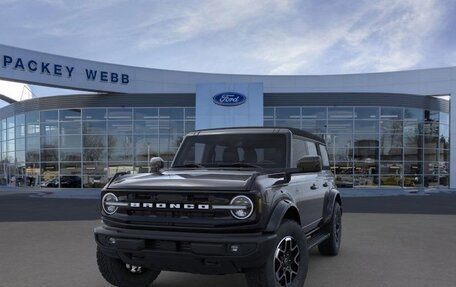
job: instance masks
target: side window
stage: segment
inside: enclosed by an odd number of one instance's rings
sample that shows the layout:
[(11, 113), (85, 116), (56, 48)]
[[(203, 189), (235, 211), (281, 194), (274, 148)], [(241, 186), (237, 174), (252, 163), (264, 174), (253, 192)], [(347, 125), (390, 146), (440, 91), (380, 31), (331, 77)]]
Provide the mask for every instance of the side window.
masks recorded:
[(317, 148), (315, 143), (307, 141), (303, 139), (297, 138), (293, 138), (293, 161), (292, 166), (295, 167), (297, 166), (297, 163), (302, 157), (307, 156), (318, 156)]
[(315, 143), (313, 142), (306, 142), (307, 144), (309, 153), (307, 153), (311, 156), (318, 156), (317, 148)]
[(320, 153), (322, 159), (323, 167), (328, 167), (330, 166), (328, 154), (325, 146), (321, 145), (319, 145)]

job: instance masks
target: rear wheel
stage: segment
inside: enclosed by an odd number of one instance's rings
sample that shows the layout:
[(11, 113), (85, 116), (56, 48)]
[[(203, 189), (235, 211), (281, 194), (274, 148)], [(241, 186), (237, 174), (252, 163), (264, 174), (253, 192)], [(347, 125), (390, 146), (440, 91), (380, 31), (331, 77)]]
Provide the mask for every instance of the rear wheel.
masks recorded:
[(161, 270), (155, 269), (150, 269), (125, 263), (119, 259), (110, 257), (106, 255), (97, 247), (97, 261), (98, 267), (103, 277), (110, 283), (115, 286), (122, 287), (148, 287), (158, 276)]
[(308, 267), (308, 253), (306, 239), (299, 224), (293, 221), (287, 220), (282, 224), (277, 233), (277, 238), (274, 245), (275, 249), (270, 251), (265, 265), (259, 268), (248, 270), (246, 272), (246, 277), (249, 287), (302, 287), (306, 278)]
[(320, 254), (334, 256), (338, 254), (339, 252), (341, 242), (342, 230), (342, 219), (341, 221), (342, 214), (340, 204), (336, 202), (333, 209), (333, 214), (331, 220), (327, 226), (328, 230), (330, 236), (324, 241), (318, 245), (318, 247)]

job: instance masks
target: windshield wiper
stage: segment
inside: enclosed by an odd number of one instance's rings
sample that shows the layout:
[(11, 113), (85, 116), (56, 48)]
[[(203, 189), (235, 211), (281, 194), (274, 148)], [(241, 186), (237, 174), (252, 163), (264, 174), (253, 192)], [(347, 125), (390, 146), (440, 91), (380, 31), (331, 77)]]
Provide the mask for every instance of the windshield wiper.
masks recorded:
[(243, 167), (260, 168), (264, 168), (258, 165), (248, 163), (236, 162), (238, 163), (226, 164), (218, 164), (217, 167)]
[(173, 168), (204, 168), (206, 167), (200, 164), (190, 163), (188, 164), (173, 166)]

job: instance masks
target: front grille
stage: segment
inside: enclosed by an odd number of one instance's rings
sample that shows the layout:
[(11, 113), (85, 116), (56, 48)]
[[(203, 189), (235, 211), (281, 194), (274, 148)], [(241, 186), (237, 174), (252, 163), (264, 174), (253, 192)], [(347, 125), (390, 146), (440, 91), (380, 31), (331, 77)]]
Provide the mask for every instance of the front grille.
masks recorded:
[[(121, 203), (128, 203), (129, 206), (119, 207), (116, 213), (111, 217), (125, 224), (147, 226), (153, 225), (158, 226), (182, 226), (189, 227), (193, 226), (204, 227), (212, 227), (220, 225), (230, 225), (239, 224), (239, 221), (232, 217), (229, 210), (217, 209), (198, 209), (199, 206), (228, 205), (233, 197), (233, 193), (225, 193), (215, 192), (210, 194), (200, 193), (190, 193), (162, 191), (160, 192), (137, 192), (127, 191), (117, 192), (115, 193)], [(183, 206), (189, 204), (196, 207), (193, 209), (184, 209)], [(150, 204), (154, 207), (144, 207), (144, 204)], [(156, 208), (156, 204), (164, 205), (160, 208)], [(139, 204), (132, 208), (131, 203)], [(173, 204), (174, 208), (169, 207)], [(175, 207), (177, 205), (181, 206), (178, 208)]]

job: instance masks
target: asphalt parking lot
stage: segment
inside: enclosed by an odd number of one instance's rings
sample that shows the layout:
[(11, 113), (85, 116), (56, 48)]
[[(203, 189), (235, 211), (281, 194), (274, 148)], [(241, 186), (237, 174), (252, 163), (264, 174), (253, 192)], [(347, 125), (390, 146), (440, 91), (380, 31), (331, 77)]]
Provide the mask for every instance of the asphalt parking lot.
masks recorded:
[[(365, 205), (358, 199), (346, 199), (346, 212), (343, 217), (344, 226), (342, 247), (340, 255), (336, 257), (322, 257), (314, 250), (311, 255), (308, 277), (305, 287), (338, 286), (390, 286), (394, 287), (411, 286), (417, 287), (424, 286), (454, 287), (456, 280), (454, 269), (456, 261), (456, 195), (443, 195), (442, 198), (429, 197), (427, 201), (420, 198), (409, 199), (410, 204), (403, 207), (410, 212), (396, 213), (387, 213), (389, 207), (395, 210), (397, 203), (407, 199), (396, 198), (368, 198), (363, 201), (370, 203), (375, 214), (363, 209)], [(0, 196), (0, 287), (37, 286), (109, 286), (98, 273), (95, 257), (95, 245), (92, 233), (93, 227), (99, 225), (97, 200), (74, 200), (37, 198), (22, 194)], [(246, 286), (243, 275), (207, 276), (167, 272), (163, 272), (153, 286), (161, 287), (224, 286)], [(446, 209), (445, 214), (428, 214), (431, 212), (414, 212), (415, 208), (431, 211), (440, 202)], [(76, 216), (78, 211), (85, 210), (85, 216)], [(426, 202), (433, 206), (426, 207)], [(418, 202), (423, 206), (417, 206)]]

